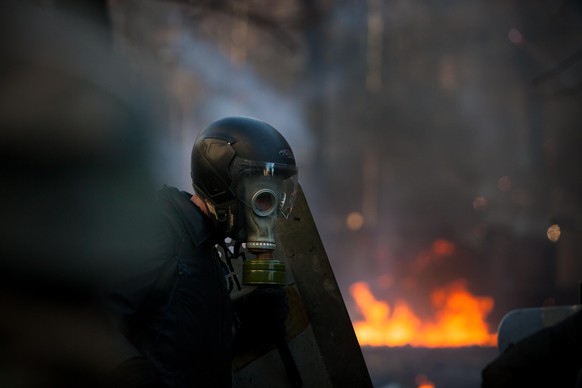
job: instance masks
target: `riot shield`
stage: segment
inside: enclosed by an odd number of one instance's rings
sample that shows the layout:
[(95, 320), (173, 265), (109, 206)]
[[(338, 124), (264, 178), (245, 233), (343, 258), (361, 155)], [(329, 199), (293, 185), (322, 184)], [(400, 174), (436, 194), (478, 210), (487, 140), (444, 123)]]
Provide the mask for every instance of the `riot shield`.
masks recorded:
[[(285, 325), (285, 340), (281, 343), (262, 344), (236, 353), (233, 362), (233, 381), (235, 387), (258, 387), (262, 386), (295, 387), (299, 386), (312, 387), (372, 387), (371, 380), (345, 305), (333, 272), (302, 189), (300, 186), (292, 214), (289, 219), (280, 221), (277, 227), (278, 245), (274, 255), (286, 265), (286, 289), (289, 305), (289, 312)], [(231, 298), (235, 299), (252, 291), (253, 287), (243, 286), (241, 280), (242, 266), (241, 262), (252, 258), (241, 245), (226, 247), (222, 254), (228, 267), (227, 281), (231, 292)]]
[(498, 347), (499, 353), (502, 353), (510, 347), (525, 338), (545, 328), (562, 321), (578, 311), (582, 306), (580, 305), (570, 305), (568, 306), (559, 306), (532, 308), (522, 308), (513, 310), (507, 313), (502, 319), (499, 325), (498, 334)]

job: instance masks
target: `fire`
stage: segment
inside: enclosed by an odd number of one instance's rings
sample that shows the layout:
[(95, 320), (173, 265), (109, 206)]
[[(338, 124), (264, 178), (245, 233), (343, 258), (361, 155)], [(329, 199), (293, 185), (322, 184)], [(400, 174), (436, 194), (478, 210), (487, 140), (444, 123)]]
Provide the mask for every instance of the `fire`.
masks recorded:
[(435, 388), (435, 387), (434, 383), (429, 380), (425, 375), (420, 375), (416, 377), (417, 388)]
[(393, 308), (387, 303), (376, 299), (365, 282), (356, 282), (350, 288), (350, 292), (365, 320), (353, 323), (358, 340), (362, 346), (400, 346), (409, 345), (417, 347), (430, 347), (497, 346), (497, 335), (489, 332), (485, 318), (492, 311), (494, 303), (491, 297), (476, 297), (469, 292), (464, 281), (456, 281), (442, 288), (436, 289), (431, 293), (431, 299), (435, 312), (434, 318), (426, 322), (422, 322), (407, 303), (401, 300), (395, 302)]

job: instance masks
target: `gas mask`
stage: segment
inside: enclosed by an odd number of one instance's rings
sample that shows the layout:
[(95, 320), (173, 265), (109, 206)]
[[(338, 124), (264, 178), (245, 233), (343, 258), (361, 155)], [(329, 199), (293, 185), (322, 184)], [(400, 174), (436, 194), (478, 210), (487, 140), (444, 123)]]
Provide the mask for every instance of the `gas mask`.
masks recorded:
[(241, 173), (237, 182), (237, 196), (240, 203), (238, 218), (241, 226), (237, 237), (246, 244), (246, 249), (257, 257), (253, 260), (247, 260), (243, 267), (243, 284), (285, 284), (285, 267), (283, 262), (272, 257), (276, 246), (276, 238), (275, 229), (279, 217), (288, 218), (295, 198), (297, 183), (297, 170), (295, 166), (274, 163), (239, 160)]
[(237, 241), (245, 243), (248, 251), (256, 256), (256, 259), (246, 260), (243, 265), (243, 283), (256, 285), (261, 284), (285, 284), (284, 263), (272, 257), (276, 246), (275, 227), (279, 216), (288, 217), (294, 201), (297, 187), (297, 168), (293, 153), (287, 141), (273, 126), (254, 118), (234, 116), (218, 120), (205, 127), (199, 134), (192, 149), (191, 162), (191, 173), (193, 188), (205, 202), (211, 219), (218, 234), (230, 237)]

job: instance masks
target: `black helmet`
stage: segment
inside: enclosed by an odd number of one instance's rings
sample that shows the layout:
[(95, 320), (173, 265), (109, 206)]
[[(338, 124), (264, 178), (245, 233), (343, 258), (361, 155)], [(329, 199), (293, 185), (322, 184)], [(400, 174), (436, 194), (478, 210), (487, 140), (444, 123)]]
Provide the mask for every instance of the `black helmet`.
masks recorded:
[(238, 209), (241, 204), (238, 185), (242, 176), (278, 177), (282, 183), (278, 200), (278, 213), (287, 217), (291, 211), (297, 187), (297, 169), (293, 153), (287, 141), (274, 127), (260, 120), (244, 117), (227, 117), (214, 122), (201, 131), (194, 144), (191, 157), (191, 174), (194, 190), (205, 202), (218, 229), (228, 235), (232, 235), (235, 230), (241, 226), (237, 217)]

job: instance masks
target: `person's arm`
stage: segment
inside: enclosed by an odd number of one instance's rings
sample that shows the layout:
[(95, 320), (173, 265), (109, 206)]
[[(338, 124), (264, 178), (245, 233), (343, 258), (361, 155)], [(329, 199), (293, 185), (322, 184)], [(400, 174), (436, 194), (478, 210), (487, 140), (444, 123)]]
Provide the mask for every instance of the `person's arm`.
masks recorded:
[(127, 271), (124, 277), (116, 281), (114, 285), (107, 290), (106, 301), (108, 314), (118, 333), (122, 334), (128, 346), (132, 347), (135, 351), (130, 356), (120, 360), (109, 375), (109, 383), (112, 388), (153, 388), (162, 387), (161, 381), (153, 363), (135, 349), (126, 339), (131, 329), (131, 322), (147, 302), (149, 297), (165, 283), (175, 270), (175, 258), (178, 252), (179, 244), (170, 208), (161, 209), (155, 235), (149, 240), (143, 242), (150, 245), (151, 255), (143, 260), (143, 262)]

